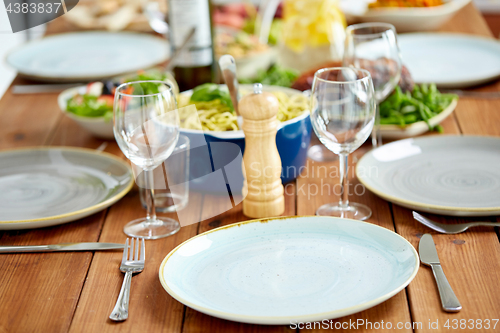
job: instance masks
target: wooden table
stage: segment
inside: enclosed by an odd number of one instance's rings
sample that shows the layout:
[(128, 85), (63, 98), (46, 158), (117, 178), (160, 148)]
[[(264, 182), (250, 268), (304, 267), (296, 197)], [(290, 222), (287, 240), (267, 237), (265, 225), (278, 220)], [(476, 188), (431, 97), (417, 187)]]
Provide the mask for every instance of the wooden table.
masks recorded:
[[(297, 330), (288, 326), (270, 326), (250, 325), (222, 320), (202, 314), (184, 306), (169, 296), (163, 289), (158, 278), (158, 269), (162, 260), (175, 246), (199, 233), (221, 226), (244, 220), (240, 204), (217, 216), (211, 217), (214, 213), (224, 210), (224, 202), (214, 195), (193, 194), (190, 199), (193, 208), (189, 212), (203, 222), (184, 227), (173, 237), (147, 242), (147, 262), (145, 271), (133, 278), (130, 305), (130, 318), (124, 323), (113, 323), (108, 318), (116, 300), (123, 278), (118, 269), (122, 252), (100, 252), (0, 255), (0, 332), (191, 332), (288, 332)], [(498, 232), (490, 228), (479, 228), (457, 235), (439, 235), (414, 221), (409, 210), (390, 203), (367, 191), (362, 195), (350, 199), (369, 205), (374, 213), (368, 221), (397, 232), (417, 247), (419, 239), (423, 233), (432, 232), (447, 278), (463, 306), (463, 311), (454, 314), (442, 312), (436, 286), (430, 269), (422, 266), (413, 282), (404, 290), (382, 304), (357, 314), (338, 319), (334, 322), (347, 323), (362, 319), (373, 324), (346, 331), (383, 332), (379, 325), (390, 322), (393, 327), (402, 322), (402, 332), (419, 332), (460, 331), (460, 321), (469, 325), (474, 320), (483, 320), (483, 328), (464, 329), (468, 332), (500, 332), (500, 323), (493, 329), (493, 319), (500, 318), (500, 246)], [(0, 150), (34, 146), (71, 146), (96, 148), (102, 143), (61, 113), (56, 102), (56, 94), (13, 95), (9, 89), (0, 101)], [(138, 190), (134, 189), (109, 209), (75, 222), (43, 229), (0, 232), (0, 245), (21, 245), (92, 241), (124, 243), (125, 237), (121, 229), (128, 221), (146, 215), (139, 202)], [(462, 98), (454, 114), (446, 119), (443, 125), (447, 134), (500, 136), (500, 119), (499, 100), (482, 100)], [(286, 215), (313, 215), (318, 205), (339, 200), (333, 195), (308, 196), (304, 188), (323, 182), (331, 185), (338, 184), (339, 178), (326, 178), (311, 171), (323, 164), (307, 161), (307, 171), (287, 188)], [(440, 30), (481, 35), (491, 37), (491, 33), (477, 10), (470, 4)], [(462, 218), (431, 216), (435, 220), (450, 223), (465, 222)], [(500, 91), (500, 82), (477, 88), (481, 91)], [(116, 144), (110, 141), (106, 151), (123, 157)], [(367, 144), (356, 152), (352, 158), (353, 162), (370, 148)], [(490, 329), (484, 329), (486, 319), (490, 319)], [(450, 330), (443, 327), (449, 319)], [(13, 83), (24, 83), (19, 78)], [(499, 220), (492, 216), (486, 220)], [(452, 329), (456, 321), (458, 328)]]

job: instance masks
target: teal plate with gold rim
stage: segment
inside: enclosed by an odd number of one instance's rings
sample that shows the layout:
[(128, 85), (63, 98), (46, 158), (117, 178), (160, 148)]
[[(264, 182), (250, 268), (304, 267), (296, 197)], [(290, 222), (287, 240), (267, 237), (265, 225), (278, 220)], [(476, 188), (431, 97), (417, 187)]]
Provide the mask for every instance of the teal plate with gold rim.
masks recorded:
[(374, 306), (390, 298), (406, 287), (415, 276), (419, 267), (418, 254), (410, 243), (394, 232), (370, 223), (331, 217), (304, 216), (300, 217), (285, 217), (246, 221), (215, 229), (191, 238), (170, 252), (162, 262), (159, 272), (160, 282), (169, 294), (178, 301), (200, 312), (220, 318), (240, 322), (258, 324), (280, 324), (289, 325), (294, 322), (318, 321), (337, 318), (359, 312)]
[(64, 147), (56, 148), (30, 148), (0, 152), (0, 230), (30, 229), (55, 225), (76, 220), (88, 216), (108, 207), (116, 202), (130, 190), (134, 181), (130, 167), (124, 161), (113, 155), (88, 149)]

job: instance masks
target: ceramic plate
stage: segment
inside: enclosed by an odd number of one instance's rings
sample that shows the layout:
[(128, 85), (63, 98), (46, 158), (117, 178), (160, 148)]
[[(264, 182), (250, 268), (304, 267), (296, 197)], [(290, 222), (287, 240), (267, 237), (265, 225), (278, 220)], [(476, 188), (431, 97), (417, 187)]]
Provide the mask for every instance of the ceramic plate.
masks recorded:
[(130, 167), (123, 161), (113, 155), (88, 149), (66, 148), (33, 148), (0, 152), (0, 229), (28, 229), (55, 225), (79, 219), (97, 212), (113, 204), (125, 195), (131, 188), (134, 181)]
[[(403, 127), (396, 125), (380, 125), (380, 130), (382, 137), (390, 139), (399, 139), (411, 137), (420, 135), (429, 131), (429, 125), (424, 121), (419, 121), (412, 124)], [(435, 126), (439, 124), (454, 111), (459, 100), (455, 99), (447, 108), (437, 115), (429, 119), (430, 126)]]
[(170, 52), (169, 43), (164, 39), (144, 34), (119, 32), (121, 33), (97, 32), (79, 32), (62, 34), (48, 37), (25, 44), (8, 55), (7, 62), (21, 74), (34, 79), (50, 81), (85, 81), (96, 80), (148, 68), (167, 60)]
[(340, 218), (307, 216), (264, 219), (241, 222), (209, 231), (194, 237), (174, 249), (162, 262), (159, 273), (161, 283), (169, 294), (182, 303), (196, 310), (216, 317), (245, 323), (290, 325), (292, 321), (314, 321), (337, 318), (358, 312), (374, 306), (390, 298), (407, 286), (415, 276), (419, 267), (418, 255), (410, 243), (392, 231), (369, 223)]
[(488, 216), (500, 214), (500, 138), (488, 137), (456, 136), (436, 136), (401, 140), (387, 144), (365, 154), (357, 164), (356, 173), (360, 182), (377, 195), (389, 201), (411, 209), (432, 213), (455, 216)]
[(415, 82), (420, 83), (436, 83), (438, 87), (461, 88), (481, 84), (500, 77), (500, 43), (494, 39), (477, 36), (444, 33), (420, 34), (404, 34), (398, 35), (398, 43), (401, 51), (403, 62), (408, 68)]

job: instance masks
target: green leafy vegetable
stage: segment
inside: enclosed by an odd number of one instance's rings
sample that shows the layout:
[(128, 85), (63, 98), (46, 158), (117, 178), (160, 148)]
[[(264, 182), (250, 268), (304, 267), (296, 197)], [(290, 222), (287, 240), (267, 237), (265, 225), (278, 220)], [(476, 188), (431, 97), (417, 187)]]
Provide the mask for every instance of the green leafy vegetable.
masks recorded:
[[(151, 71), (149, 72), (141, 72), (134, 76), (126, 79), (125, 82), (140, 81), (149, 81), (154, 80), (159, 81), (163, 81), (167, 78), (166, 74), (159, 72)], [(161, 84), (150, 82), (144, 82), (132, 85), (134, 93), (135, 94), (147, 95), (156, 94), (159, 92), (158, 88)]]
[(206, 102), (218, 99), (222, 102), (220, 103), (227, 105), (233, 112), (234, 108), (229, 93), (225, 90), (221, 89), (219, 85), (211, 83), (207, 83), (199, 86), (193, 89), (193, 93), (190, 99), (191, 102)]
[(249, 84), (254, 83), (261, 83), (267, 85), (273, 85), (287, 87), (291, 87), (292, 83), (296, 80), (300, 73), (292, 69), (283, 68), (276, 65), (274, 65), (267, 70), (259, 70), (254, 78), (250, 79), (244, 79), (240, 80), (240, 83), (245, 83)]
[(93, 95), (85, 94), (83, 95), (77, 95), (69, 99), (67, 105), (67, 111), (79, 116), (88, 117), (105, 117), (105, 119), (112, 119), (113, 115), (113, 97), (109, 95), (110, 99), (95, 96)]
[(412, 92), (403, 93), (398, 85), (394, 92), (384, 101), (380, 105), (381, 124), (390, 124), (404, 126), (420, 121), (425, 121), (428, 125), (430, 130), (436, 130), (442, 132), (442, 127), (438, 125), (434, 128), (429, 124), (429, 119), (439, 114), (451, 104), (459, 96), (452, 94), (441, 94), (437, 89), (435, 84), (424, 84), (420, 85), (415, 85)]

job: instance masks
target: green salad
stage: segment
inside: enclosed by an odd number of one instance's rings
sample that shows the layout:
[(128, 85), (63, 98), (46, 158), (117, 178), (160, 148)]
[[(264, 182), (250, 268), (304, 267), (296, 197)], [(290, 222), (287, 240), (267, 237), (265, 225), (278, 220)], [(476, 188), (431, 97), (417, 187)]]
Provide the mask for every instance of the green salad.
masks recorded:
[(103, 117), (108, 120), (113, 118), (113, 96), (107, 95), (97, 96), (89, 94), (84, 94), (82, 95), (76, 95), (72, 97), (68, 100), (67, 107), (67, 111), (79, 116), (88, 117)]
[(250, 79), (243, 79), (239, 82), (245, 84), (257, 83), (261, 83), (264, 85), (272, 85), (285, 87), (289, 88), (298, 77), (300, 73), (292, 69), (284, 68), (276, 65), (272, 65), (267, 71), (263, 70), (258, 70), (257, 74), (254, 78)]
[(419, 85), (415, 85), (412, 92), (403, 93), (398, 85), (394, 92), (384, 101), (380, 105), (380, 122), (383, 126), (385, 124), (398, 125), (403, 127), (419, 121), (425, 121), (428, 125), (430, 130), (436, 130), (442, 133), (443, 129), (440, 125), (433, 127), (429, 124), (429, 119), (439, 114), (451, 104), (458, 96), (454, 94), (441, 94), (437, 89), (435, 84), (423, 84)]
[[(167, 80), (167, 75), (159, 71), (151, 71), (145, 72), (141, 71), (134, 76), (128, 77), (124, 80), (114, 81), (94, 82), (87, 85), (85, 94), (77, 94), (70, 98), (67, 102), (66, 110), (78, 116), (95, 118), (98, 117), (104, 117), (106, 121), (112, 119), (113, 115), (113, 106), (115, 90), (118, 85), (122, 82), (143, 81), (148, 81), (152, 80), (163, 81)], [(150, 82), (142, 82), (131, 86), (129, 91), (135, 91), (142, 94), (155, 94), (159, 92), (159, 84)]]
[[(167, 75), (158, 71), (150, 71), (148, 72), (140, 72), (135, 76), (126, 79), (124, 82), (143, 81), (149, 81), (153, 80), (158, 81), (166, 81)], [(146, 82), (141, 82), (143, 83), (133, 85), (135, 91), (139, 91), (143, 94), (148, 95), (152, 94), (156, 94), (159, 92), (158, 88), (161, 84)]]

